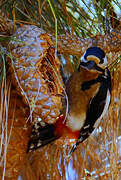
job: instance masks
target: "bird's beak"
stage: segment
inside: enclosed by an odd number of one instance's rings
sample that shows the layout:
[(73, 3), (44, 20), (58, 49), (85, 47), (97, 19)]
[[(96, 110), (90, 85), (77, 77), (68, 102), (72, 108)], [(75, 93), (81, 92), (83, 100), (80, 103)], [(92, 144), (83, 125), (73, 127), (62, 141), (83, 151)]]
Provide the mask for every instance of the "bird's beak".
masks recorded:
[(82, 66), (87, 69), (89, 70), (94, 69), (95, 69), (95, 61), (89, 61), (85, 62), (81, 62), (80, 65), (81, 66)]
[(89, 70), (94, 69), (95, 69), (95, 61), (88, 61), (87, 63), (87, 67)]

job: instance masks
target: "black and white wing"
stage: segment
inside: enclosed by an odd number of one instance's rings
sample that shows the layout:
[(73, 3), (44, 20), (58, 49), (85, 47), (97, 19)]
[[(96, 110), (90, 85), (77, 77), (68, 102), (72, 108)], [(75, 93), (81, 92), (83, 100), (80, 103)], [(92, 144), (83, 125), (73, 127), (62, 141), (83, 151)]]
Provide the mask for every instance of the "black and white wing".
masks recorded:
[[(97, 93), (94, 98), (90, 100), (89, 106), (87, 111), (86, 118), (85, 122), (82, 128), (81, 128), (79, 137), (77, 141), (72, 148), (70, 155), (74, 150), (75, 152), (76, 147), (86, 139), (89, 137), (89, 136), (97, 126), (100, 121), (103, 117), (107, 111), (110, 103), (111, 95), (111, 78), (109, 70), (106, 68), (104, 73), (100, 75), (97, 79), (98, 80), (96, 81), (101, 83), (101, 85)], [(85, 82), (84, 86), (86, 89), (86, 85), (88, 89), (90, 82)], [(91, 82), (91, 83), (95, 83), (96, 82)]]

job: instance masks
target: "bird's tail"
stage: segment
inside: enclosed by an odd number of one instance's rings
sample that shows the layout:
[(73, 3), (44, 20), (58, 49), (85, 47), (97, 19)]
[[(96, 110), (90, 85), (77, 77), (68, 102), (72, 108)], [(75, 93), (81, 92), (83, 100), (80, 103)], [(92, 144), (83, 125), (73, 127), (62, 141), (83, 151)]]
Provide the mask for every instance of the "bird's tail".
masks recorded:
[(54, 141), (59, 138), (56, 134), (55, 136), (55, 129), (56, 129), (55, 125), (50, 124), (46, 124), (43, 128), (39, 122), (37, 123), (32, 126), (32, 130), (30, 139), (28, 144), (28, 148), (27, 152), (35, 150), (44, 146)]
[(30, 139), (28, 143), (28, 148), (27, 152), (35, 150), (44, 146), (52, 142), (61, 137), (62, 133), (62, 125), (61, 125), (64, 119), (63, 115), (62, 117), (61, 115), (58, 119), (58, 121), (54, 124), (46, 124), (41, 122), (37, 122), (33, 124), (31, 134)]

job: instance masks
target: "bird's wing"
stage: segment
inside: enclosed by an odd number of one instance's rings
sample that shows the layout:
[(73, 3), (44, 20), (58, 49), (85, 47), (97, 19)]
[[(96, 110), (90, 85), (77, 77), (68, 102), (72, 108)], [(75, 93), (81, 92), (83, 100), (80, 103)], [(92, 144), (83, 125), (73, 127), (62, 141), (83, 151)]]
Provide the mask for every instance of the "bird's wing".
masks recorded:
[(84, 89), (89, 88), (92, 84), (96, 83), (96, 81), (101, 83), (100, 87), (96, 95), (91, 99), (87, 110), (86, 119), (84, 124), (80, 131), (80, 134), (78, 139), (76, 143), (72, 148), (70, 155), (75, 150), (78, 145), (86, 139), (88, 138), (88, 137), (92, 132), (95, 128), (106, 112), (108, 108), (110, 103), (111, 91), (111, 80), (110, 73), (107, 69), (107, 77), (105, 77), (102, 75), (99, 77), (94, 81), (86, 82), (83, 86)]

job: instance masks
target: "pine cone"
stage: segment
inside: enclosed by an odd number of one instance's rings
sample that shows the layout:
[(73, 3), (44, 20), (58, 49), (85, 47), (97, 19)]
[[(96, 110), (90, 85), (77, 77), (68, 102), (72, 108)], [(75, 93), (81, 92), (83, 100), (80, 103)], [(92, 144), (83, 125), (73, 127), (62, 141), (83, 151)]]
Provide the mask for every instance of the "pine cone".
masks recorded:
[(62, 94), (62, 86), (63, 86), (61, 77), (60, 72), (60, 63), (57, 57), (55, 57), (55, 49), (51, 40), (48, 34), (47, 34), (41, 29), (35, 26), (31, 25), (25, 25), (22, 27), (17, 29), (16, 33), (13, 35), (13, 39), (10, 43), (8, 49), (11, 54), (11, 58), (9, 57), (8, 59), (10, 67), (9, 70), (11, 73), (11, 77), (12, 83), (16, 88), (19, 94), (21, 94), (25, 103), (25, 104), (29, 105), (31, 113), (33, 113), (36, 117), (38, 116), (45, 122), (50, 123), (54, 123), (59, 115), (62, 107), (61, 102), (61, 98), (56, 94)]
[[(31, 128), (30, 124), (26, 124), (31, 111), (33, 118), (33, 123), (41, 118), (45, 122), (50, 123), (54, 123), (59, 115), (62, 107), (61, 102), (61, 98), (56, 94), (62, 94), (63, 90), (63, 85), (60, 73), (60, 63), (57, 57), (55, 59), (55, 49), (49, 35), (45, 33), (42, 29), (40, 29), (35, 26), (24, 26), (17, 29), (16, 33), (13, 36), (12, 41), (8, 44), (9, 57), (7, 57), (8, 67), (8, 78), (7, 82), (11, 81), (12, 85), (11, 93), (9, 103), (10, 101), (9, 107), (7, 125), (8, 129), (5, 132), (9, 138), (6, 157), (5, 178), (10, 179), (16, 179), (23, 164), (26, 156), (27, 146), (30, 135)], [(3, 145), (2, 153), (2, 157), (4, 157), (5, 148)], [(0, 170), (3, 174), (4, 165), (3, 164)]]

